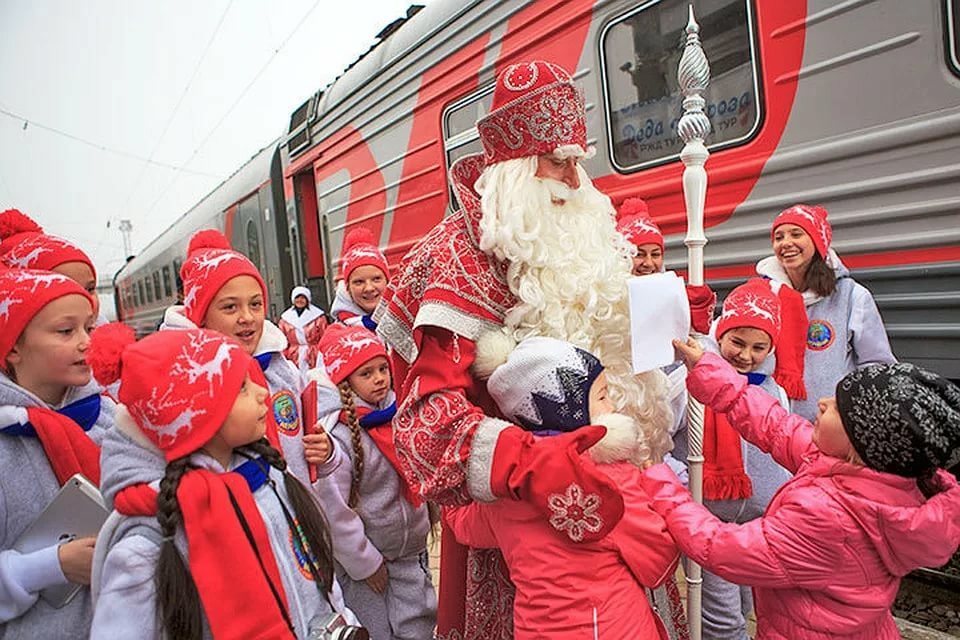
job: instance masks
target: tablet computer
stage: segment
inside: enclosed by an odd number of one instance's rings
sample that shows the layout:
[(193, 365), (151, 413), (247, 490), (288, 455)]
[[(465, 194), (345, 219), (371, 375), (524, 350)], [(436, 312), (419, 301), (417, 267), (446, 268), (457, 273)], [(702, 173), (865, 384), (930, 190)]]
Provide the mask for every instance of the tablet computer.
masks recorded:
[[(37, 518), (18, 538), (12, 548), (22, 553), (29, 553), (47, 547), (65, 543), (77, 538), (96, 536), (107, 517), (109, 512), (97, 487), (80, 474), (75, 474), (63, 485), (53, 500)], [(64, 607), (82, 587), (76, 584), (69, 583), (44, 589), (40, 595), (47, 603), (56, 608)]]

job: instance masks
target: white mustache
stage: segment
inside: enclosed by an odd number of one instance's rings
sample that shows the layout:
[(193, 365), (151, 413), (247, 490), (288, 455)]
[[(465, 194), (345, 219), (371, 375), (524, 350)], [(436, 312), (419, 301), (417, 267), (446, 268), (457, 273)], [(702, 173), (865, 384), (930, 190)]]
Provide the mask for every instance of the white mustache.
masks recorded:
[(547, 178), (539, 178), (548, 191), (553, 199), (565, 201), (571, 200), (577, 193), (578, 189), (574, 189), (562, 182)]

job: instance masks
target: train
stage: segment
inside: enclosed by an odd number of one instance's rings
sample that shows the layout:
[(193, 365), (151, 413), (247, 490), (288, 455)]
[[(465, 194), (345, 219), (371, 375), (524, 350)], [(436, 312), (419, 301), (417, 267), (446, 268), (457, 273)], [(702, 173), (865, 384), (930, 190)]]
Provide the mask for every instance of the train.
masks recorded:
[(667, 267), (682, 271), (687, 259), (682, 240), (686, 227), (676, 126), (681, 110), (676, 72), (691, 3), (713, 75), (705, 96), (712, 127), (705, 215), (707, 283), (722, 292), (752, 274), (757, 260), (770, 253), (770, 223), (777, 212), (799, 201), (828, 208), (838, 254), (876, 298), (897, 356), (960, 380), (960, 74), (960, 0), (532, 0), (436, 0), (424, 7), (415, 6), (381, 33), (380, 41), (341, 75), (292, 111), (284, 133), (178, 220), (117, 273), (114, 280), (118, 316), (142, 333), (155, 328), (164, 307), (176, 301), (177, 275), (189, 236), (196, 228), (217, 227), (261, 268), (269, 288), (269, 315), (278, 317), (294, 284), (307, 284), (319, 305), (330, 308), (343, 238), (355, 226), (369, 227), (393, 265), (457, 204), (447, 182), (448, 166), (459, 157), (481, 150), (475, 121), (489, 110), (496, 73), (515, 61), (545, 58), (569, 70), (586, 95), (589, 141), (598, 152), (583, 164), (595, 182), (616, 204), (631, 196), (641, 196), (666, 235)]

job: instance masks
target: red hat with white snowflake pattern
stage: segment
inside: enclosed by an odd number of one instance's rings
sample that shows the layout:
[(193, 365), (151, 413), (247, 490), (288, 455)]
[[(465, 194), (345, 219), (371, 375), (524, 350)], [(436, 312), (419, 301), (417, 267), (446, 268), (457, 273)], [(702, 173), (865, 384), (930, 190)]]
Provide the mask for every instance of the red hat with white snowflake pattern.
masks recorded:
[(359, 227), (350, 231), (344, 240), (340, 274), (341, 279), (348, 282), (352, 272), (356, 269), (363, 266), (373, 266), (379, 268), (383, 273), (385, 277), (389, 277), (389, 270), (386, 258), (379, 248), (372, 232), (364, 227)]
[(655, 244), (659, 246), (662, 252), (664, 245), (663, 235), (659, 227), (649, 216), (646, 204), (641, 198), (628, 198), (623, 203), (618, 212), (620, 216), (617, 225), (617, 229), (632, 245), (639, 246), (645, 244)]
[(794, 224), (803, 229), (811, 238), (818, 253), (822, 258), (826, 258), (832, 242), (832, 228), (827, 219), (828, 213), (826, 209), (820, 206), (813, 206), (802, 204), (797, 204), (780, 213), (774, 220), (771, 230), (771, 238), (774, 238), (777, 227), (784, 224)]
[(769, 281), (759, 278), (752, 278), (745, 283), (732, 290), (724, 300), (722, 312), (718, 320), (715, 334), (718, 340), (729, 330), (742, 327), (759, 329), (769, 335), (772, 343), (776, 343), (780, 330), (780, 301), (771, 288)]
[(33, 317), (48, 304), (59, 298), (70, 295), (82, 295), (93, 306), (92, 297), (77, 282), (63, 275), (47, 271), (19, 269), (11, 269), (0, 266), (0, 368), (7, 369), (6, 358)]
[(218, 231), (209, 229), (196, 232), (191, 239), (188, 248), (187, 257), (181, 267), (181, 278), (183, 283), (185, 315), (196, 325), (202, 325), (209, 306), (219, 290), (230, 280), (239, 276), (250, 276), (256, 280), (262, 290), (265, 306), (268, 298), (267, 288), (257, 267), (244, 255), (231, 249), (226, 237)]
[(0, 261), (8, 267), (24, 269), (51, 270), (67, 262), (79, 262), (88, 266), (96, 279), (96, 270), (89, 256), (77, 246), (61, 238), (45, 234), (42, 228), (28, 216), (15, 209), (9, 209), (0, 213)]
[(324, 363), (328, 376), (334, 384), (338, 384), (349, 377), (352, 373), (369, 361), (379, 356), (387, 357), (385, 348), (380, 339), (370, 330), (360, 326), (351, 326), (339, 324), (333, 324), (328, 327), (323, 334), (319, 343), (319, 349), (322, 354)]
[(558, 149), (583, 156), (588, 154), (584, 98), (568, 72), (556, 64), (543, 61), (533, 61), (509, 65), (497, 76), (490, 112), (477, 122), (486, 166), (512, 159), (555, 153)]
[(258, 365), (238, 344), (220, 333), (203, 329), (192, 329), (156, 332), (136, 342), (133, 330), (120, 322), (99, 327), (93, 334), (86, 358), (98, 382), (105, 386), (120, 380), (118, 398), (144, 435), (163, 452), (168, 463), (200, 449), (220, 430), (246, 378)]

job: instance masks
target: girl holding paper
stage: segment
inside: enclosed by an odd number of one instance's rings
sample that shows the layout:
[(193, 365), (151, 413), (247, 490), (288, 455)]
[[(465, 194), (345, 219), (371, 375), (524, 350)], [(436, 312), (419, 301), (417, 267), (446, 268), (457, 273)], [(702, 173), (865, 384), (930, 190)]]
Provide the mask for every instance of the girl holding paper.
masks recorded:
[(89, 585), (95, 538), (83, 538), (22, 554), (13, 547), (22, 533), (38, 518), (60, 489), (75, 474), (81, 474), (97, 486), (100, 482), (100, 441), (113, 424), (114, 404), (100, 394), (101, 389), (92, 379), (84, 358), (96, 318), (92, 296), (72, 279), (53, 272), (0, 268), (0, 434), (0, 631), (4, 639), (28, 638), (63, 639), (85, 637), (91, 616), (89, 588), (83, 588), (70, 602), (57, 608), (40, 597), (45, 588), (70, 584)]

